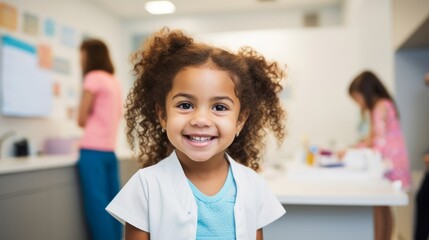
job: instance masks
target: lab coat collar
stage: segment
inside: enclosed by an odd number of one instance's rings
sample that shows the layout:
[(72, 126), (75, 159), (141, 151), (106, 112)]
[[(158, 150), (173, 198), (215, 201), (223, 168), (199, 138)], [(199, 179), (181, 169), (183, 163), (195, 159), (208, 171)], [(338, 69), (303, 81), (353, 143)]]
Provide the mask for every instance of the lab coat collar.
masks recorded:
[[(171, 176), (173, 176), (173, 180), (177, 182), (179, 185), (177, 189), (183, 190), (186, 189), (187, 196), (189, 194), (193, 196), (193, 194), (188, 182), (188, 181), (181, 164), (179, 160), (175, 151), (173, 151), (167, 159), (163, 160), (168, 163), (170, 171)], [(240, 168), (239, 163), (238, 163), (227, 154), (225, 153), (226, 156), (229, 163), (235, 180), (237, 185), (237, 188), (239, 188), (241, 176), (241, 171), (238, 170), (239, 166)]]
[[(196, 230), (197, 224), (197, 220), (198, 218), (196, 201), (188, 182), (187, 178), (182, 167), (175, 151), (173, 151), (167, 159), (163, 160), (168, 166), (169, 173), (175, 183), (177, 183), (177, 188), (176, 188), (178, 201), (182, 203), (182, 205), (189, 215), (191, 214), (194, 215), (194, 226)], [(236, 228), (236, 235), (237, 239), (246, 239), (246, 228), (245, 213), (242, 209), (242, 192), (244, 187), (246, 187), (245, 183), (241, 183), (244, 180), (243, 171), (240, 171), (240, 165), (233, 159), (229, 155), (225, 153), (233, 174), (236, 185), (237, 192), (236, 197), (236, 202), (234, 207), (234, 211)]]

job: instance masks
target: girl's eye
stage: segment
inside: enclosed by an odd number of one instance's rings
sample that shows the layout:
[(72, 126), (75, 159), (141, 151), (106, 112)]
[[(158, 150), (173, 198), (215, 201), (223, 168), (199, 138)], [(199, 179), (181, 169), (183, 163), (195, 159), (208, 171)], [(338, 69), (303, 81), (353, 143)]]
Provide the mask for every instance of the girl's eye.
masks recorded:
[(177, 106), (178, 108), (187, 110), (192, 108), (192, 104), (188, 103), (182, 103)]
[(213, 107), (213, 110), (216, 111), (225, 111), (229, 110), (226, 106), (222, 105), (217, 105)]

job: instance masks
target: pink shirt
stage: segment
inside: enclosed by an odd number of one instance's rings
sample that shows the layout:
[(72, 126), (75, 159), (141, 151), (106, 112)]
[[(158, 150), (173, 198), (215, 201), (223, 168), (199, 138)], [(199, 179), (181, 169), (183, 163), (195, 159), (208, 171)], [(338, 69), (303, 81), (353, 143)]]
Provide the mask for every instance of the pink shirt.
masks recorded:
[(373, 140), (372, 142), (373, 146), (372, 147), (380, 152), (383, 158), (389, 161), (392, 165), (392, 170), (385, 174), (387, 178), (391, 180), (401, 180), (404, 188), (408, 188), (410, 185), (410, 180), (409, 161), (405, 144), (396, 110), (392, 102), (388, 100), (379, 100), (376, 105), (371, 114), (371, 119), (372, 123), (371, 132)]
[(92, 109), (85, 126), (83, 138), (81, 139), (80, 146), (81, 148), (106, 151), (113, 151), (116, 145), (116, 141), (119, 124), (122, 116), (122, 106), (121, 87), (119, 81), (112, 75), (104, 71), (91, 71), (84, 77), (83, 89), (91, 92), (94, 96)]

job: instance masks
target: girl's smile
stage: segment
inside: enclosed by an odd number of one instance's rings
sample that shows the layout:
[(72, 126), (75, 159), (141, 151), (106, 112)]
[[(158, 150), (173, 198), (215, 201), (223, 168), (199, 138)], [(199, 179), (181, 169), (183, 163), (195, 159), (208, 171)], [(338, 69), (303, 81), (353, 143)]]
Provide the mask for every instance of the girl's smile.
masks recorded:
[(176, 149), (178, 155), (196, 162), (204, 162), (214, 158), (223, 159), (225, 151), (234, 140), (236, 134), (242, 129), (244, 122), (240, 120), (240, 103), (235, 93), (235, 86), (233, 81), (228, 73), (224, 71), (215, 69), (214, 67), (205, 65), (200, 67), (188, 67), (179, 72), (174, 79), (172, 89), (167, 95), (166, 100), (165, 113), (158, 109), (158, 114), (162, 126), (166, 131), (169, 140)]
[(191, 145), (195, 147), (204, 147), (208, 145), (218, 137), (212, 136), (200, 136), (192, 134), (184, 134), (184, 135), (189, 143)]

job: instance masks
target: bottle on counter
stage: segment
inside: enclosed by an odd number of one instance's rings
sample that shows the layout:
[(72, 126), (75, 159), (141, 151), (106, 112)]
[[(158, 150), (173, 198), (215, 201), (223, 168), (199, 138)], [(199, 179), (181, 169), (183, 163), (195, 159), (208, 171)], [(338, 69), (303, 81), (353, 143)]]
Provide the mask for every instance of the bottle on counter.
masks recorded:
[(306, 161), (307, 165), (312, 166), (316, 165), (315, 164), (315, 160), (317, 152), (317, 146), (316, 146), (313, 145), (309, 147), (307, 152)]

